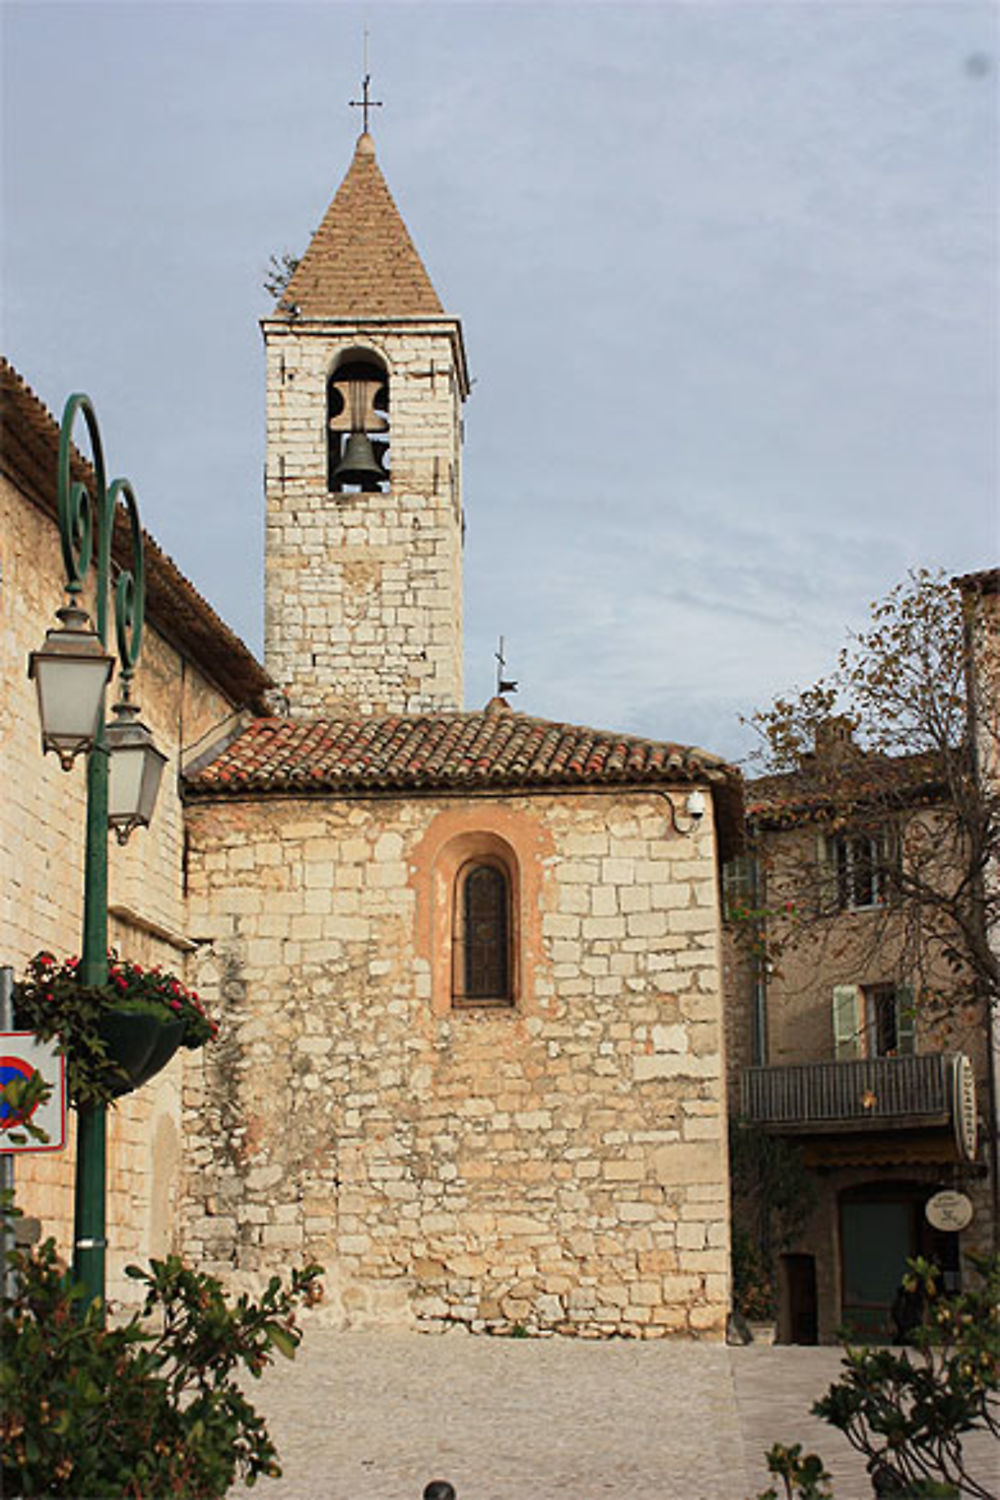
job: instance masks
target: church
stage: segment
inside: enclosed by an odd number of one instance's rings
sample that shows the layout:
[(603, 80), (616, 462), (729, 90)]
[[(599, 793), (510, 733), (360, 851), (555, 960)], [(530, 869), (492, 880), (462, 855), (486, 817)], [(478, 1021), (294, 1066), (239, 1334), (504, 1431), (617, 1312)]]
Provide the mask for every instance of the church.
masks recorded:
[(728, 1187), (719, 866), (741, 839), (740, 776), (707, 751), (522, 715), (499, 696), (477, 711), (462, 706), (462, 410), (470, 385), (460, 320), (445, 311), (389, 191), (366, 130), (326, 214), (263, 329), (267, 386), (265, 674), (244, 663), (253, 692), (219, 701), (216, 726), (182, 741), (178, 812), (182, 833), (158, 854), (176, 867), (174, 947), (221, 1027), (216, 1045), (171, 1064), (178, 1109), (166, 1242), (203, 1268), (247, 1285), (304, 1257), (326, 1266), (326, 1317), (350, 1324), (637, 1337), (723, 1337), (729, 1305)]

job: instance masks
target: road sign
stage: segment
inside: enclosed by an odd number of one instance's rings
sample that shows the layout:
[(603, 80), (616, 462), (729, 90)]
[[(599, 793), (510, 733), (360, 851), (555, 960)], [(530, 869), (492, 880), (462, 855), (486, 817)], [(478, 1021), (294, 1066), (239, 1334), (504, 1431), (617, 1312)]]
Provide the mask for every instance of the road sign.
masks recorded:
[(49, 1099), (35, 1108), (30, 1115), (31, 1123), (45, 1132), (48, 1139), (42, 1142), (29, 1137), (19, 1141), (12, 1140), (12, 1134), (25, 1135), (18, 1129), (24, 1118), (0, 1101), (0, 1152), (54, 1151), (64, 1149), (66, 1140), (66, 1113), (65, 1058), (59, 1054), (55, 1042), (42, 1042), (30, 1032), (0, 1032), (0, 1087), (18, 1078), (29, 1080), (37, 1070), (52, 1090)]

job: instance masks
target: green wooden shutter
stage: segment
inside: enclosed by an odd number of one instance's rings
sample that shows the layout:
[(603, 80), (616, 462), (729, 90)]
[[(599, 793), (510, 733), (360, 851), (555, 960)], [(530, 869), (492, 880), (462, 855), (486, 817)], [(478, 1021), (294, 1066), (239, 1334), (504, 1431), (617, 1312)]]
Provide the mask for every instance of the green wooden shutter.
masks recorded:
[(899, 1055), (909, 1055), (915, 1053), (916, 1033), (915, 999), (913, 989), (906, 985), (896, 985), (895, 990), (897, 1042), (897, 1051)]
[(833, 988), (833, 1028), (835, 1056), (838, 1061), (861, 1058), (861, 1022), (860, 1011), (861, 997), (859, 987), (855, 985), (838, 985)]

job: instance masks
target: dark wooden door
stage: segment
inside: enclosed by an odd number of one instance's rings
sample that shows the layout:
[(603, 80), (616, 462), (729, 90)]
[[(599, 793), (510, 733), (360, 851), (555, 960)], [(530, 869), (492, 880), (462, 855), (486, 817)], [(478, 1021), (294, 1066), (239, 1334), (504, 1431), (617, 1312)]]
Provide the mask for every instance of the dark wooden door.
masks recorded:
[(782, 1269), (784, 1278), (787, 1315), (787, 1339), (790, 1344), (815, 1345), (818, 1341), (818, 1306), (815, 1257), (811, 1254), (791, 1253), (782, 1256)]

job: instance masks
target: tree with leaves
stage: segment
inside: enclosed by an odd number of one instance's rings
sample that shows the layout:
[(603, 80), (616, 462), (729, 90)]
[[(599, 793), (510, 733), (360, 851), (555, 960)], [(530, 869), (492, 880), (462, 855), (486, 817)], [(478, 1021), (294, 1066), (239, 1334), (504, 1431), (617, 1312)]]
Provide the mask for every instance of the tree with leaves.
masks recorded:
[[(1000, 760), (995, 716), (970, 717), (971, 634), (963, 595), (942, 576), (922, 569), (872, 606), (869, 628), (852, 635), (831, 675), (757, 713), (750, 720), (761, 735), (760, 760), (768, 775), (753, 787), (754, 800), (776, 793), (792, 812), (798, 796), (822, 831), (871, 833), (874, 869), (837, 870), (812, 855), (788, 874), (785, 887), (771, 889), (767, 915), (773, 943), (790, 942), (806, 926), (813, 932), (842, 908), (844, 880), (876, 880), (880, 910), (895, 929), (898, 953), (921, 979), (924, 999), (935, 998), (943, 966), (948, 970), (946, 1004), (1000, 1000), (1000, 956), (989, 940), (1000, 924), (1000, 887), (991, 877), (1000, 860), (1000, 785), (982, 774), (983, 762)], [(979, 701), (996, 701), (1000, 685), (1000, 645), (980, 642), (976, 660)]]
[[(960, 588), (941, 574), (921, 569), (872, 606), (869, 624), (849, 638), (832, 673), (805, 689), (780, 698), (751, 718), (761, 740), (756, 760), (766, 774), (748, 784), (749, 845), (755, 873), (752, 897), (729, 902), (733, 929), (744, 934), (750, 966), (767, 981), (812, 983), (820, 971), (861, 979), (876, 972), (896, 985), (890, 1038), (860, 1037), (857, 1042), (867, 1054), (892, 1052), (911, 1046), (915, 1031), (934, 1047), (966, 1049), (977, 1058), (988, 1098), (996, 1218), (996, 1097), (992, 1036), (1000, 1020), (1000, 630), (996, 570), (973, 576)], [(861, 1018), (862, 1027), (882, 1024), (877, 1006)]]
[(969, 1052), (984, 1090), (993, 1191), (994, 1239), (997, 1235), (997, 1087), (993, 1044), (1000, 1018), (1000, 622), (996, 569), (956, 584), (941, 574), (921, 569), (872, 607), (868, 626), (850, 635), (831, 674), (752, 715), (761, 743), (755, 760), (766, 773), (747, 784), (752, 883), (729, 901), (730, 928), (744, 938), (748, 969), (759, 989), (809, 995), (834, 974), (834, 1032), (838, 1058), (930, 1049)]

